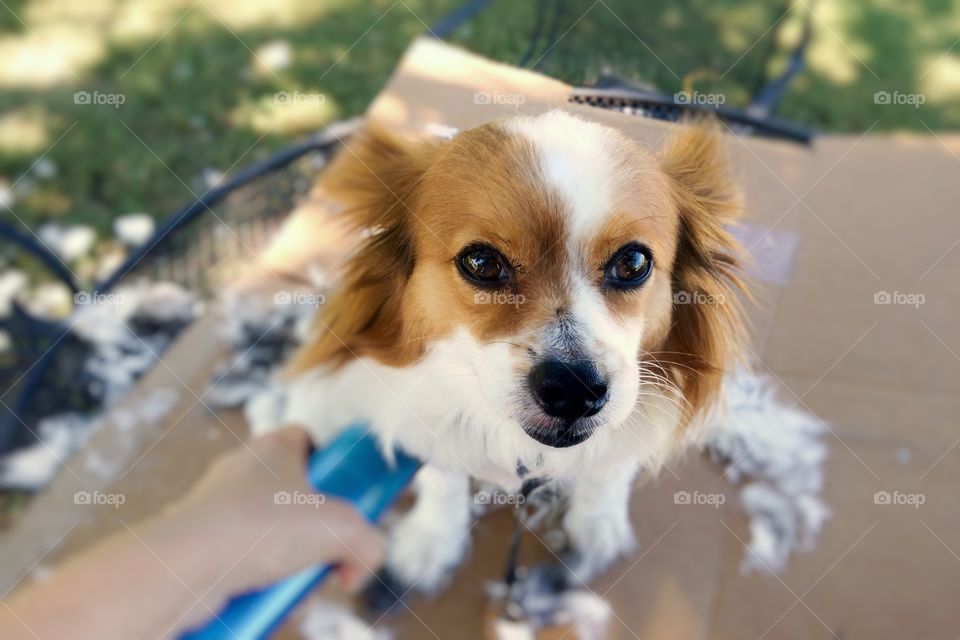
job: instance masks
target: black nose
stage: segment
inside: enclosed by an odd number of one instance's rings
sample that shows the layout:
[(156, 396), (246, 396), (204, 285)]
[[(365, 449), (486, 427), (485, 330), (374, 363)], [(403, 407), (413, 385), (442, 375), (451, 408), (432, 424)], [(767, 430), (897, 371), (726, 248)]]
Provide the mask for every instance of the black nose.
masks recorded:
[(574, 361), (566, 362), (556, 359), (549, 359), (539, 363), (530, 372), (528, 382), (533, 396), (544, 412), (551, 416), (572, 421), (582, 417), (592, 416), (598, 413), (606, 403), (608, 387), (607, 382), (594, 364), (588, 361)]

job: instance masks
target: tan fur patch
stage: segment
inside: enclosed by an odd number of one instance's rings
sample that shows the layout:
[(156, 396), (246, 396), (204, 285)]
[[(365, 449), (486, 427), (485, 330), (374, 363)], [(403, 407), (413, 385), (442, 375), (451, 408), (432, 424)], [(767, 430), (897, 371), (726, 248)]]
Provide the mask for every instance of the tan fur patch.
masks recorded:
[(724, 372), (742, 355), (744, 330), (738, 294), (747, 292), (739, 275), (738, 257), (743, 253), (727, 227), (739, 218), (742, 208), (741, 198), (729, 173), (729, 165), (724, 152), (724, 140), (717, 124), (706, 122), (693, 127), (681, 128), (661, 155), (663, 169), (672, 181), (672, 196), (677, 204), (680, 220), (677, 253), (672, 275), (674, 293), (685, 297), (674, 305), (673, 322), (656, 357), (670, 377), (682, 390), (686, 406), (686, 418), (690, 420), (713, 402), (719, 392)]
[[(351, 357), (370, 356), (396, 367), (411, 363), (421, 355), (427, 341), (448, 335), (456, 326), (465, 326), (482, 341), (509, 335), (540, 322), (568, 304), (568, 294), (559, 275), (567, 271), (562, 211), (556, 197), (537, 180), (532, 148), (526, 142), (493, 124), (466, 132), (444, 147), (429, 149), (404, 142), (381, 131), (370, 130), (341, 154), (329, 183), (340, 182), (340, 197), (349, 203), (349, 212), (360, 224), (381, 228), (348, 263), (345, 284), (331, 299), (318, 320), (317, 339), (301, 351), (293, 366), (297, 372), (323, 362), (341, 363)], [(480, 242), (493, 246), (518, 268), (516, 282), (507, 290), (492, 292), (476, 289), (457, 273), (455, 258), (467, 245)]]

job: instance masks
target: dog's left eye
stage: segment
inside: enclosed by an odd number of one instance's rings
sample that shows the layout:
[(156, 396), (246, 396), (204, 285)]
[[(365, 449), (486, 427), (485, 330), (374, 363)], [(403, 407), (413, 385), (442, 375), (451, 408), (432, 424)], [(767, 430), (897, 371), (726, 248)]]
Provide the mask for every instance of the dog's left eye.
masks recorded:
[(474, 245), (467, 248), (459, 254), (456, 261), (461, 274), (470, 281), (485, 286), (501, 286), (510, 276), (510, 269), (506, 260), (501, 254), (491, 247), (483, 245)]
[(621, 288), (631, 288), (639, 286), (648, 279), (652, 272), (653, 260), (650, 250), (642, 245), (634, 243), (621, 247), (608, 262), (604, 270), (606, 283)]

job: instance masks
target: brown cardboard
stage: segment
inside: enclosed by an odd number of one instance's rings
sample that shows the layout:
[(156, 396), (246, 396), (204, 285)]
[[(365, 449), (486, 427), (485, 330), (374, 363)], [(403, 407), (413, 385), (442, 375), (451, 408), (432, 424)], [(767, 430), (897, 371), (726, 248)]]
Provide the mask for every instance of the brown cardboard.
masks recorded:
[[(957, 560), (945, 545), (957, 550), (959, 517), (950, 495), (960, 469), (955, 455), (942, 461), (922, 481), (918, 479), (934, 461), (929, 458), (898, 461), (895, 449), (883, 444), (853, 444), (850, 449), (834, 446), (828, 468), (828, 498), (836, 514), (813, 553), (798, 556), (780, 579), (762, 576), (741, 576), (736, 569), (743, 552), (740, 542), (730, 534), (726, 537), (727, 559), (711, 636), (712, 640), (746, 638), (946, 638), (960, 627), (960, 613), (951, 601), (959, 583)], [(873, 497), (878, 488), (924, 493), (929, 501), (920, 507), (875, 505)], [(870, 473), (871, 469), (881, 477), (879, 481)]]
[[(909, 136), (845, 136), (821, 139), (812, 149), (786, 143), (731, 137), (729, 147), (742, 180), (747, 204), (746, 223), (764, 235), (798, 240), (786, 281), (769, 282), (760, 263), (753, 269), (761, 304), (754, 312), (753, 350), (759, 367), (784, 384), (784, 398), (822, 416), (830, 426), (831, 458), (825, 495), (835, 514), (815, 551), (795, 558), (782, 583), (774, 576), (741, 576), (738, 569), (748, 535), (741, 520), (726, 522), (721, 514), (681, 514), (678, 528), (649, 553), (665, 552), (668, 571), (623, 579), (613, 594), (634, 593), (619, 608), (623, 637), (656, 638), (829, 637), (828, 629), (854, 637), (931, 637), (957, 630), (960, 623), (941, 595), (960, 587), (960, 572), (950, 549), (960, 549), (960, 539), (950, 521), (948, 493), (957, 436), (960, 337), (953, 319), (960, 305), (950, 281), (958, 272), (960, 254), (947, 251), (960, 233), (960, 219), (945, 215), (960, 189), (954, 184), (957, 138)], [(462, 70), (454, 87), (442, 87), (448, 112), (437, 121), (461, 127), (514, 112), (535, 113), (557, 106), (618, 127), (644, 143), (656, 145), (670, 129), (665, 124), (566, 103), (566, 88), (531, 78), (523, 71), (505, 69), (496, 83), (474, 68), (493, 66), (456, 51)], [(420, 129), (438, 115), (418, 105), (432, 100), (421, 84), (423, 76), (434, 77), (426, 53), (437, 45), (429, 43), (415, 47), (370, 114), (392, 125)], [(698, 543), (673, 535), (694, 515), (700, 531), (712, 531), (697, 542), (724, 547), (725, 560), (719, 574), (706, 559), (698, 563), (700, 580), (694, 585), (682, 583), (682, 566)], [(529, 99), (516, 106), (470, 104), (475, 91), (515, 91), (518, 82), (530, 82)], [(923, 492), (929, 512), (873, 503), (874, 491)], [(919, 308), (874, 305), (874, 294), (884, 291), (926, 294), (927, 302)], [(634, 494), (634, 518), (658, 521), (664, 508), (646, 489)], [(790, 605), (823, 574), (806, 599), (813, 604)], [(878, 525), (848, 553), (848, 546), (876, 520)], [(695, 461), (677, 471), (684, 478), (702, 465)], [(887, 607), (884, 616), (870, 613), (879, 603)], [(922, 517), (946, 521), (935, 527)], [(832, 564), (849, 564), (823, 575)], [(464, 78), (483, 78), (472, 86)], [(389, 106), (406, 104), (402, 113)], [(910, 583), (910, 593), (897, 596)]]
[[(761, 305), (753, 312), (752, 348), (759, 368), (783, 384), (783, 397), (826, 420), (831, 453), (824, 496), (834, 513), (815, 549), (794, 557), (783, 576), (741, 575), (739, 567), (749, 532), (736, 506), (735, 492), (703, 458), (693, 455), (634, 492), (631, 511), (640, 545), (636, 555), (621, 562), (591, 588), (609, 599), (616, 612), (610, 638), (718, 640), (749, 638), (955, 638), (960, 636), (960, 612), (953, 601), (960, 588), (960, 513), (951, 494), (960, 474), (960, 393), (960, 297), (955, 280), (960, 271), (960, 219), (954, 213), (959, 191), (960, 136), (871, 135), (822, 137), (812, 147), (752, 138), (730, 138), (728, 145), (744, 187), (748, 212), (745, 224), (758, 262), (753, 269)], [(515, 113), (535, 114), (556, 106), (620, 128), (636, 139), (655, 147), (675, 125), (567, 103), (567, 86), (531, 72), (493, 63), (431, 40), (414, 43), (368, 117), (415, 134), (437, 124), (463, 128)], [(127, 461), (145, 455), (115, 489), (137, 496), (122, 513), (131, 519), (150, 512), (184, 488), (214, 452), (234, 441), (228, 433), (242, 430), (236, 417), (193, 411), (190, 430), (156, 425), (145, 431), (138, 450), (118, 453)], [(385, 620), (400, 638), (482, 638), (485, 603), (484, 582), (501, 577), (512, 520), (502, 511), (481, 521), (474, 530), (474, 551), (449, 590), (432, 600), (413, 599), (410, 612)], [(3, 579), (8, 584), (40, 557), (76, 513), (70, 497), (80, 483), (63, 473), (4, 537)], [(204, 389), (215, 353), (209, 338), (213, 322), (206, 319), (192, 328), (128, 399), (181, 378), (199, 394)], [(116, 514), (84, 513), (84, 520), (42, 562), (53, 561), (116, 526)], [(725, 493), (730, 498), (723, 508), (674, 504), (673, 493), (679, 490)], [(285, 265), (289, 253), (282, 243), (258, 269), (264, 276), (301, 269), (307, 256)], [(874, 294), (885, 292), (923, 293), (927, 300), (917, 307), (874, 304)], [(301, 240), (305, 229), (328, 228), (318, 208), (308, 207), (294, 219), (300, 230), (286, 237)], [(924, 495), (921, 507), (874, 503), (876, 491)], [(785, 273), (772, 278), (762, 255), (790, 254)], [(524, 561), (550, 556), (527, 535)], [(343, 247), (336, 231), (309, 232), (329, 247)], [(86, 449), (109, 450), (108, 433), (95, 436)], [(202, 444), (205, 432), (221, 432), (218, 442)], [(279, 636), (297, 637), (289, 625)]]

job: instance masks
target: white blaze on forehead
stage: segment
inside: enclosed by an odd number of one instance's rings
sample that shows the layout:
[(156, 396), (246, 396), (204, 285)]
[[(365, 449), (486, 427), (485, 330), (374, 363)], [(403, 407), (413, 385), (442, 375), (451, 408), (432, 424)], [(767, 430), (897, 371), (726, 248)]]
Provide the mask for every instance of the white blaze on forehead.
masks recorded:
[(559, 111), (551, 111), (540, 116), (516, 118), (506, 124), (508, 130), (529, 140), (537, 153), (543, 180), (560, 195), (567, 210), (563, 212), (567, 221), (571, 240), (581, 239), (595, 232), (604, 219), (610, 212), (619, 180), (618, 167), (622, 166), (616, 154), (624, 152), (622, 141), (615, 130)]
[[(595, 350), (632, 357), (639, 345), (640, 324), (634, 322), (629, 332), (615, 322), (601, 294), (589, 279), (593, 274), (583, 273), (584, 263), (579, 254), (587, 241), (596, 236), (612, 211), (626, 180), (623, 153), (635, 152), (614, 129), (558, 111), (551, 111), (540, 116), (517, 118), (509, 121), (508, 130), (531, 141), (537, 155), (541, 179), (561, 197), (563, 209), (560, 213), (565, 220), (570, 273), (555, 276), (568, 278), (570, 301), (569, 311), (582, 327), (584, 340)], [(607, 348), (598, 350), (597, 340), (602, 338)]]

